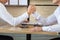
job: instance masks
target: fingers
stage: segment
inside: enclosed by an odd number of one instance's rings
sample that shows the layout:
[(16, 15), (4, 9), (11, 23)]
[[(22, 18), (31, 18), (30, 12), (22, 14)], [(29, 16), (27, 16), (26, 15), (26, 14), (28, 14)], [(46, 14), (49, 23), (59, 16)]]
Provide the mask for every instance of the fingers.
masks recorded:
[(36, 27), (32, 28), (28, 31), (33, 32), (37, 32), (38, 28)]
[(42, 27), (35, 27), (33, 28), (32, 28), (28, 31), (33, 32), (38, 32), (42, 31)]
[(32, 28), (28, 31), (32, 32), (35, 32), (35, 28)]

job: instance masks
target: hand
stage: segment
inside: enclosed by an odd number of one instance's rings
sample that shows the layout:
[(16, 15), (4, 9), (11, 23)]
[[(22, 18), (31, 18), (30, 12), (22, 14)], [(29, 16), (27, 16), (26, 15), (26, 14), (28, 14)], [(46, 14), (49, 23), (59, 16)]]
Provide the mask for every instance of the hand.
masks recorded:
[(32, 28), (28, 31), (33, 32), (38, 32), (42, 31), (42, 27), (35, 27), (33, 28)]
[(33, 5), (29, 5), (28, 9), (28, 13), (30, 16), (30, 14), (35, 12), (36, 11), (36, 7)]

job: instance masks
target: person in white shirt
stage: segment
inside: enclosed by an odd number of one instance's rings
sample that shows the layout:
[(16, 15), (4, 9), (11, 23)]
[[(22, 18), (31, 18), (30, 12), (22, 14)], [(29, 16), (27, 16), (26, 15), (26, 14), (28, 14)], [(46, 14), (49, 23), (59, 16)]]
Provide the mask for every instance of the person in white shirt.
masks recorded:
[(2, 21), (2, 20), (8, 23), (13, 26), (15, 26), (19, 24), (25, 20), (26, 19), (27, 19), (29, 15), (28, 12), (26, 12), (20, 16), (16, 17), (13, 17), (6, 9), (4, 5), (8, 0), (0, 0), (0, 21)]
[[(44, 18), (36, 12), (36, 10), (35, 6), (30, 6), (29, 12), (30, 11), (31, 11), (31, 7), (33, 7), (32, 11), (33, 10), (32, 12), (31, 12), (33, 16), (39, 23), (43, 23), (41, 24), (45, 26), (41, 27), (35, 27), (29, 30), (33, 32), (36, 31), (42, 31), (55, 32), (60, 32), (60, 0), (53, 0), (53, 3), (59, 5), (52, 15), (46, 18)], [(56, 25), (56, 23), (57, 23), (57, 24)], [(53, 26), (53, 24), (54, 24), (54, 25)], [(47, 25), (47, 26), (46, 27), (46, 25)]]

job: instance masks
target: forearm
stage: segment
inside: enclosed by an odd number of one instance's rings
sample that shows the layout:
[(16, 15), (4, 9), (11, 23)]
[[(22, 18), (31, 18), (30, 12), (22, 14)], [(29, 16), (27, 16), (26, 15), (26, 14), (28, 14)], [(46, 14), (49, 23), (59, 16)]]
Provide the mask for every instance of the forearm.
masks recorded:
[(18, 17), (17, 16), (14, 20), (14, 24), (17, 25), (21, 23), (26, 20), (29, 16), (27, 12), (24, 13)]
[(0, 13), (0, 18), (5, 21), (11, 25), (15, 26), (14, 25), (14, 20), (13, 16), (8, 13)]
[(36, 12), (32, 14), (34, 18), (35, 18), (39, 25), (40, 22), (42, 25), (52, 25), (56, 23), (57, 23), (57, 21), (55, 15), (53, 14), (46, 18), (42, 17), (39, 13)]
[(1, 5), (0, 8), (0, 18), (11, 25), (14, 26), (14, 17), (8, 12), (3, 4), (0, 4)]
[(44, 31), (53, 32), (60, 32), (60, 25), (58, 24), (59, 25), (47, 26), (42, 27), (43, 32)]
[(42, 17), (39, 13), (35, 12), (31, 15), (36, 19), (36, 20), (38, 24), (42, 23), (40, 24), (45, 25), (46, 21), (46, 18)]

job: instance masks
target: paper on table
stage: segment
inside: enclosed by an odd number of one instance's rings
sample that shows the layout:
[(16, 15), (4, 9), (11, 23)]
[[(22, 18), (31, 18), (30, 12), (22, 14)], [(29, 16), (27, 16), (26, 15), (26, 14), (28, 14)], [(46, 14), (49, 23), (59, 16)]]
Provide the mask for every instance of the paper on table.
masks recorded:
[(18, 5), (18, 0), (10, 0), (10, 5)]

